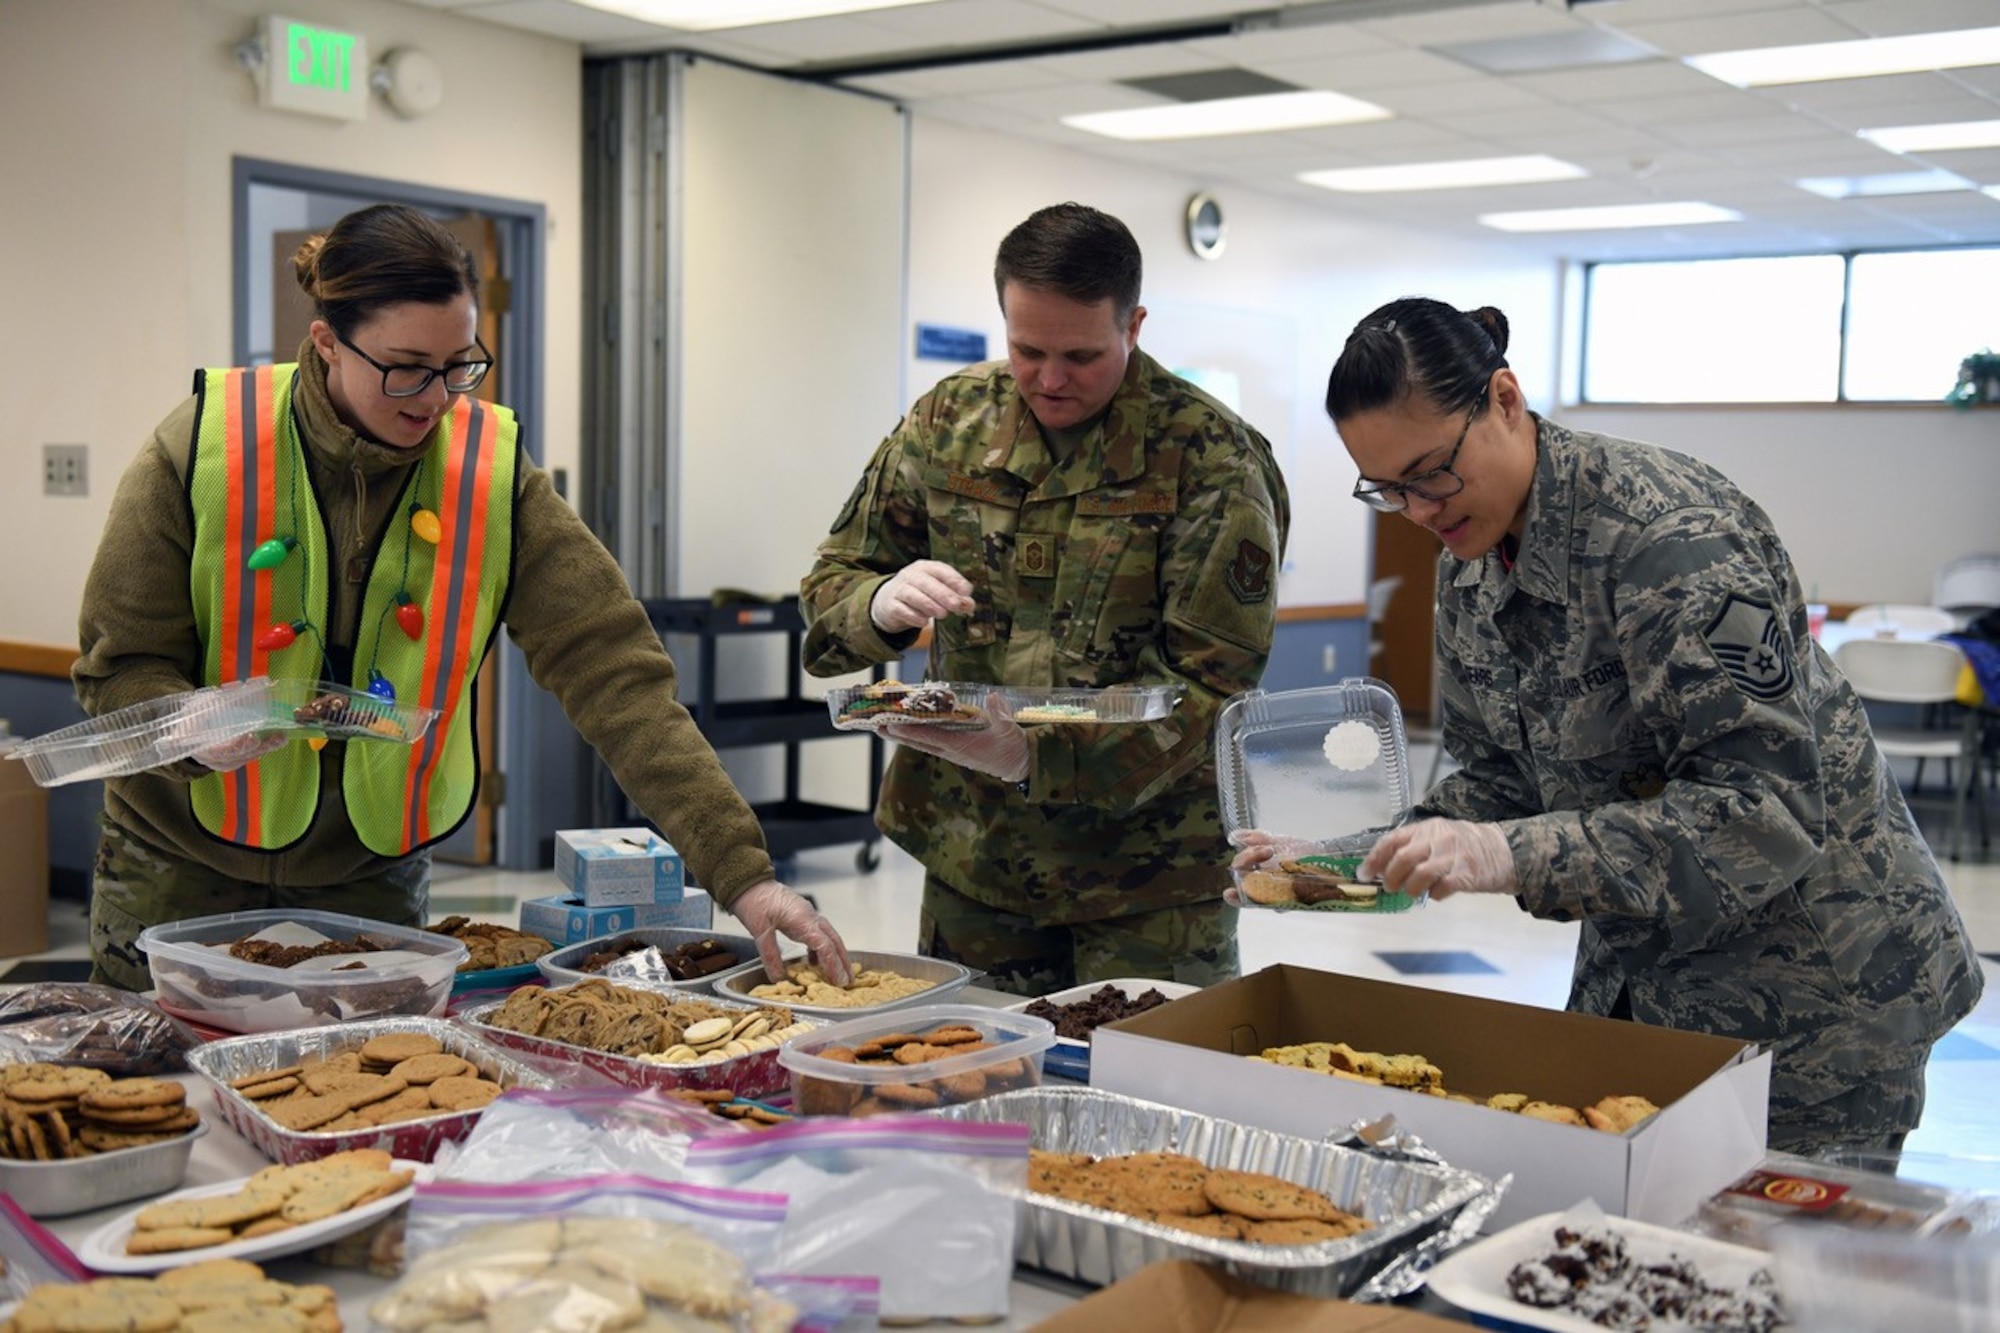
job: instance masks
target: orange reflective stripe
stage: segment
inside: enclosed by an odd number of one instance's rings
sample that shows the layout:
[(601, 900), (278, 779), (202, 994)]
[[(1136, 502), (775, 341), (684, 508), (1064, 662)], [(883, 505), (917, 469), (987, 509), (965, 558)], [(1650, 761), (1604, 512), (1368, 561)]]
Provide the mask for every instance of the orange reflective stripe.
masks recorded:
[[(273, 369), (268, 365), (249, 371), (233, 370), (224, 378), (225, 445), (230, 477), (224, 543), (220, 683), (269, 674), (269, 651), (257, 646), (257, 636), (272, 619), (272, 580), (260, 578), (248, 566), (249, 555), (275, 532), (277, 449)], [(223, 774), (224, 809), (220, 837), (254, 847), (262, 844), (259, 767), (254, 764)]]
[(421, 743), (411, 747), (404, 826), (410, 846), (430, 841), (430, 789), (438, 768), (435, 761), (463, 699), (467, 681), (465, 666), (473, 660), (475, 626), (491, 478), (491, 457), (498, 431), (497, 417), (477, 400), (462, 397), (452, 411), (450, 446), (445, 458), (440, 498), (442, 532), (434, 568), (430, 604), (439, 614), (428, 642), (417, 704), (439, 710), (440, 716)]

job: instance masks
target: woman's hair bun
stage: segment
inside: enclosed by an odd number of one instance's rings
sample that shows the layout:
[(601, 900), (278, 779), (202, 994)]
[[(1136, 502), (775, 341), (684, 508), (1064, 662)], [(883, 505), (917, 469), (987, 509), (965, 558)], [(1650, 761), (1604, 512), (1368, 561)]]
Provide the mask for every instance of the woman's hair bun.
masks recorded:
[(324, 232), (308, 237), (297, 249), (292, 260), (296, 278), (300, 286), (307, 295), (317, 301), (318, 297), (319, 259), (326, 240)]
[(1509, 325), (1505, 316), (1497, 307), (1483, 306), (1466, 314), (1484, 329), (1492, 341), (1497, 352), (1504, 356), (1507, 349), (1509, 338)]

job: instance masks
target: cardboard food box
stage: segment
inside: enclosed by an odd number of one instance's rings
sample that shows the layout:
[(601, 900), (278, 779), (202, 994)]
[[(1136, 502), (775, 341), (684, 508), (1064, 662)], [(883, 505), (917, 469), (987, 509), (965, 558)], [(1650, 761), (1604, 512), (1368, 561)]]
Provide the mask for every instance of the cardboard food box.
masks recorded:
[(522, 901), (518, 929), (544, 937), (559, 946), (572, 944), (641, 928), (672, 928), (706, 930), (712, 926), (713, 900), (700, 888), (686, 888), (675, 902), (592, 907), (579, 898), (558, 895)]
[(1391, 1306), (1309, 1296), (1258, 1287), (1206, 1265), (1186, 1260), (1164, 1260), (1097, 1292), (1034, 1326), (1034, 1333), (1102, 1333), (1106, 1330), (1146, 1330), (1150, 1333), (1441, 1333), (1465, 1328), (1463, 1324)]
[(682, 860), (671, 844), (646, 827), (557, 831), (555, 836), (554, 871), (570, 896), (593, 908), (647, 904), (670, 904), (680, 900), (685, 885)]
[[(1097, 1029), (1092, 1048), (1091, 1085), (1311, 1139), (1392, 1113), (1400, 1130), (1415, 1134), (1454, 1166), (1514, 1181), (1486, 1225), (1493, 1230), (1592, 1198), (1608, 1213), (1675, 1226), (1764, 1155), (1770, 1058), (1750, 1043), (1280, 965), (1186, 996), (1170, 1005)], [(1479, 1098), (1509, 1091), (1580, 1108), (1608, 1095), (1643, 1094), (1663, 1110), (1623, 1135), (1557, 1124), (1401, 1088), (1374, 1085), (1245, 1058), (1266, 1048), (1310, 1041), (1344, 1042), (1358, 1050), (1423, 1056), (1443, 1071), (1445, 1089)]]
[(0, 958), (40, 952), (48, 947), (49, 886), (47, 793), (35, 782), (24, 763), (0, 757), (0, 863)]

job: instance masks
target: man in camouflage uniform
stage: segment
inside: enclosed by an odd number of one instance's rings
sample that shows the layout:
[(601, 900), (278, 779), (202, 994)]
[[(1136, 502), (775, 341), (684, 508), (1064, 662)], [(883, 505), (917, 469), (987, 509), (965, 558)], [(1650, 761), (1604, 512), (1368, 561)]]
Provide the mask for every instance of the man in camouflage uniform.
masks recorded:
[[(1446, 748), (1463, 765), (1424, 797), (1414, 822), (1381, 839), (1361, 869), (1410, 890), (1510, 892), (1536, 918), (1582, 922), (1569, 1008), (1754, 1042), (1773, 1055), (1769, 1144), (1801, 1153), (1834, 1144), (1895, 1150), (1920, 1118), (1928, 1048), (1977, 1002), (1984, 980), (1961, 921), (1852, 689), (1808, 633), (1799, 579), (1767, 514), (1716, 470), (1676, 452), (1563, 428), (1528, 411), (1512, 371), (1499, 366), (1473, 382), (1478, 392), (1452, 464), (1418, 476), (1426, 456), (1408, 444), (1407, 516), (1442, 535), (1437, 616)], [(1390, 407), (1335, 416), (1365, 478), (1400, 475), (1377, 451)], [(1447, 442), (1457, 414), (1402, 430)], [(1424, 310), (1403, 308), (1399, 323), (1426, 333)]]
[(958, 371), (921, 398), (875, 453), (801, 587), (810, 622), (802, 654), (807, 671), (829, 676), (899, 659), (930, 620), (940, 680), (1043, 687), (1178, 686), (1183, 697), (1164, 721), (1020, 727), (998, 706), (989, 729), (955, 733), (900, 726), (876, 815), (884, 832), (926, 866), (920, 950), (981, 968), (999, 988), (1034, 995), (1108, 977), (1142, 976), (1205, 984), (1236, 973), (1235, 910), (1218, 899), (1228, 879), (1210, 741), (1221, 704), (1259, 681), (1273, 637), (1277, 571), (1289, 522), (1288, 496), (1266, 440), (1231, 412), (1138, 351), (1140, 254), (1122, 222), (1071, 203), (1039, 211), (1002, 241), (995, 270), (1010, 358)]

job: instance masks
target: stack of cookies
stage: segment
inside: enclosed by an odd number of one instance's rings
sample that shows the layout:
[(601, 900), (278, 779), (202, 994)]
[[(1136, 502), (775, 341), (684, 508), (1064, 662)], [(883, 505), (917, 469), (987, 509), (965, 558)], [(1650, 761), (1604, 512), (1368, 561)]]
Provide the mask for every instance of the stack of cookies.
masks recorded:
[(1344, 1238), (1369, 1228), (1369, 1221), (1341, 1208), (1323, 1192), (1268, 1174), (1210, 1167), (1192, 1156), (1160, 1151), (1105, 1157), (1031, 1150), (1029, 1182), (1031, 1191), (1068, 1199), (1203, 1236), (1271, 1245), (1305, 1245)]
[(256, 1330), (284, 1328), (311, 1333), (342, 1333), (335, 1293), (324, 1285), (296, 1285), (266, 1278), (258, 1266), (239, 1259), (215, 1258), (179, 1267), (151, 1279), (120, 1277), (75, 1284), (49, 1283), (32, 1288), (0, 1330), (9, 1333), (51, 1329), (129, 1329), (168, 1333), (252, 1333)]
[(343, 1132), (477, 1109), (499, 1096), (503, 1088), (470, 1061), (445, 1051), (439, 1039), (423, 1032), (392, 1032), (376, 1035), (355, 1050), (243, 1075), (229, 1081), (232, 1088), (278, 1125), (295, 1132)]
[(199, 1113), (186, 1105), (185, 1090), (177, 1083), (149, 1078), (115, 1079), (100, 1069), (33, 1063), (0, 1067), (0, 1117), (4, 1117), (5, 1132), (0, 1134), (0, 1156), (26, 1161), (64, 1159), (151, 1145), (184, 1135), (199, 1123)]
[(171, 1253), (204, 1248), (269, 1235), (325, 1219), (404, 1190), (415, 1178), (412, 1168), (395, 1168), (390, 1153), (377, 1149), (359, 1149), (296, 1165), (275, 1165), (259, 1171), (233, 1192), (162, 1201), (139, 1210), (125, 1248), (130, 1255)]
[[(978, 1028), (965, 1023), (948, 1023), (921, 1030), (889, 1032), (848, 1045), (830, 1044), (806, 1053), (818, 1070), (855, 1070), (854, 1080), (795, 1072), (795, 1105), (800, 1114), (863, 1117), (884, 1113), (916, 1111), (971, 1101), (1001, 1091), (1036, 1085), (1039, 1081), (1036, 1065), (1019, 1056), (991, 1057), (987, 1063), (957, 1061), (958, 1057), (989, 1051), (999, 1045)], [(950, 1059), (953, 1072), (943, 1073), (928, 1067)]]

